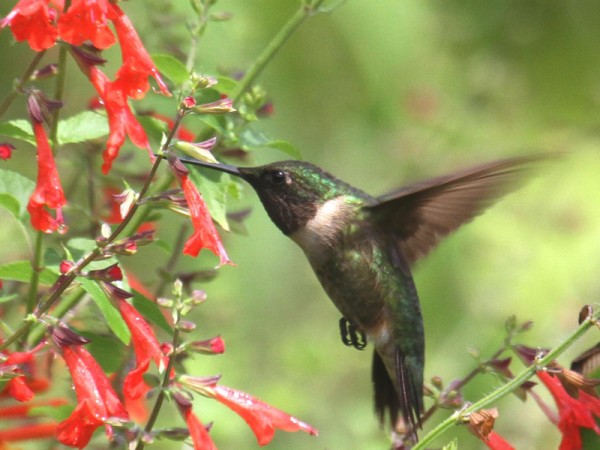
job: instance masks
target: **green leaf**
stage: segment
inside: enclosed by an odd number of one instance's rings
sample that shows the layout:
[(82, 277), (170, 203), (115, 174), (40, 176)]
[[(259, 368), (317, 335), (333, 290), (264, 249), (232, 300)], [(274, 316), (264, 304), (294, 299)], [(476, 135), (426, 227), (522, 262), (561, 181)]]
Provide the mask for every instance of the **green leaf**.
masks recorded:
[(167, 54), (158, 54), (151, 57), (160, 72), (171, 81), (178, 85), (184, 84), (189, 78), (189, 73), (184, 64), (172, 56)]
[(95, 281), (84, 278), (77, 278), (83, 288), (92, 298), (100, 310), (106, 320), (108, 325), (118, 339), (127, 345), (129, 343), (131, 335), (125, 323), (116, 307), (112, 303), (103, 290), (98, 285)]
[(137, 116), (137, 120), (138, 120), (145, 130), (149, 138), (157, 142), (160, 142), (163, 135), (165, 135), (169, 130), (167, 123), (161, 120), (151, 116), (147, 115)]
[(86, 338), (90, 339), (91, 342), (86, 345), (87, 348), (105, 372), (110, 373), (115, 373), (121, 369), (126, 347), (112, 336), (108, 336), (87, 332), (88, 331), (77, 330), (77, 332)]
[(215, 87), (217, 90), (225, 94), (230, 95), (238, 85), (238, 81), (228, 77), (220, 76), (216, 76), (217, 84)]
[(241, 148), (248, 151), (270, 148), (283, 152), (296, 159), (301, 159), (301, 155), (297, 148), (296, 148), (291, 144), (285, 141), (272, 139), (268, 134), (261, 130), (249, 126), (240, 132), (239, 139)]
[[(31, 278), (32, 272), (31, 261), (18, 261), (2, 265), (0, 265), (0, 279), (25, 282), (29, 282)], [(39, 275), (39, 280), (42, 285), (51, 285), (57, 280), (57, 274), (48, 269), (43, 269)]]
[(59, 121), (57, 133), (57, 141), (62, 145), (72, 143), (78, 143), (93, 140), (107, 135), (109, 131), (108, 122), (106, 116), (93, 111), (85, 111), (72, 117)]
[(156, 303), (148, 299), (138, 292), (134, 290), (133, 305), (144, 317), (171, 335), (172, 333), (172, 329), (161, 310)]
[(6, 303), (11, 301), (18, 297), (17, 294), (9, 294), (11, 295), (4, 296), (0, 296), (0, 304), (2, 303)]
[(226, 130), (223, 117), (218, 115), (208, 115), (204, 114), (199, 116), (199, 117), (202, 122), (216, 131), (221, 135), (226, 133)]
[(35, 183), (31, 180), (15, 172), (7, 170), (0, 169), (0, 205), (8, 210), (16, 219), (21, 219), (25, 216), (27, 204), (31, 195), (35, 188)]
[[(213, 171), (207, 174), (205, 170), (202, 175), (197, 171), (191, 172), (192, 179), (197, 185), (202, 192), (208, 209), (212, 217), (224, 230), (229, 231), (230, 229), (226, 214), (227, 210), (227, 201), (228, 193), (230, 189), (229, 185), (233, 183), (230, 176), (227, 174), (217, 173)], [(217, 178), (213, 178), (216, 174)]]
[(29, 143), (33, 145), (36, 145), (35, 139), (31, 125), (28, 121), (21, 119), (18, 119), (0, 123), (0, 135), (5, 136), (22, 141)]
[(295, 159), (302, 159), (302, 156), (299, 150), (295, 146), (290, 143), (286, 141), (280, 140), (275, 140), (267, 143), (266, 146), (280, 151), (290, 156)]

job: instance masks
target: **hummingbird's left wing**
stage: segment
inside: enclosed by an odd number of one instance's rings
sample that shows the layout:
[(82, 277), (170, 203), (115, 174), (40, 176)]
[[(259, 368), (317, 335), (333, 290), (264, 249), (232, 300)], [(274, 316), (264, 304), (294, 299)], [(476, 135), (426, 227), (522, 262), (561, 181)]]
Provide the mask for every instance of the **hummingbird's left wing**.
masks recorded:
[(366, 207), (372, 214), (373, 218), (385, 233), (392, 236), (404, 256), (410, 264), (424, 256), (444, 237), (479, 214), (500, 197), (518, 186), (518, 182), (522, 181), (524, 173), (531, 169), (531, 164), (549, 156), (543, 155), (507, 159), (485, 164), (452, 174), (417, 183), (378, 198), (377, 203)]

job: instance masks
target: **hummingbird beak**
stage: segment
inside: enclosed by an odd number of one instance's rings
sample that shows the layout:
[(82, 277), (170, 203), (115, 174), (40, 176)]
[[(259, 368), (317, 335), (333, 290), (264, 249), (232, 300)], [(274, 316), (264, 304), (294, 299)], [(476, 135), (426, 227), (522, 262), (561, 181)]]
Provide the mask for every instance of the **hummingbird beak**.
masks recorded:
[(243, 177), (238, 168), (234, 166), (226, 164), (216, 163), (210, 163), (199, 160), (186, 158), (178, 158), (182, 163), (195, 165), (212, 169), (230, 174), (239, 177)]

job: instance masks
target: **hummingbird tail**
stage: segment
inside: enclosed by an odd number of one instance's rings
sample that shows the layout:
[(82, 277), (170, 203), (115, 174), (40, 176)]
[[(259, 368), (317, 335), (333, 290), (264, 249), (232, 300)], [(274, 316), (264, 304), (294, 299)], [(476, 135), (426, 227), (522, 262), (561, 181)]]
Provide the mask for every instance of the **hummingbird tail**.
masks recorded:
[[(399, 413), (400, 411), (405, 422), (416, 442), (417, 438), (416, 432), (417, 428), (422, 428), (421, 413), (423, 409), (422, 386), (418, 386), (413, 378), (404, 356), (397, 348), (395, 354), (395, 371), (397, 379), (395, 384), (390, 377), (383, 360), (377, 351), (374, 352), (372, 368), (372, 379), (374, 390), (375, 411), (382, 426), (385, 421), (386, 412), (388, 413), (392, 430), (396, 428)], [(398, 385), (398, 391), (395, 386)]]

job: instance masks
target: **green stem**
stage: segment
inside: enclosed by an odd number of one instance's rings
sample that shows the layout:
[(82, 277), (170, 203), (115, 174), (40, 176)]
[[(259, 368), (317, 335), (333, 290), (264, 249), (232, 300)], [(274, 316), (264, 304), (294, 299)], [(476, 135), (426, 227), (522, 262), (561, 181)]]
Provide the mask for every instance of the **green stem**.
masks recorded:
[[(58, 71), (56, 80), (54, 100), (62, 102), (64, 91), (66, 75), (67, 54), (68, 50), (66, 45), (61, 45), (59, 50), (58, 65)], [(60, 112), (60, 108), (53, 110), (50, 134), (50, 140), (52, 144), (54, 152), (56, 152), (58, 144), (57, 139), (57, 135)]]
[[(86, 293), (82, 288), (78, 288), (71, 293), (58, 304), (52, 313), (54, 317), (61, 318), (67, 313), (83, 298)], [(31, 331), (28, 336), (28, 342), (32, 347), (41, 340), (46, 330), (45, 326), (38, 324)]]
[[(169, 358), (167, 366), (164, 373), (161, 388), (158, 394), (150, 416), (142, 434), (142, 436), (149, 434), (152, 430), (157, 419), (167, 394), (168, 389), (171, 382), (171, 373), (175, 364), (176, 354), (174, 350)], [(179, 345), (179, 335), (180, 331), (177, 325), (181, 317), (179, 309), (177, 309), (176, 316), (174, 321), (175, 325), (172, 341), (172, 348), (177, 349)], [(144, 441), (141, 438), (136, 445), (135, 450), (142, 450), (145, 445)]]
[(275, 36), (246, 72), (244, 76), (239, 82), (230, 97), (235, 105), (242, 96), (250, 87), (259, 75), (276, 54), (293, 34), (298, 27), (310, 16), (317, 11), (324, 0), (316, 0), (313, 2), (303, 2), (301, 6), (282, 28)]
[(0, 117), (5, 113), (17, 96), (22, 90), (24, 86), (29, 80), (45, 53), (45, 50), (40, 52), (36, 53), (36, 55), (28, 67), (20, 80), (16, 84), (3, 102), (0, 106)]
[(42, 268), (43, 238), (44, 233), (39, 230), (36, 234), (36, 238), (33, 258), (32, 263), (32, 271), (27, 298), (27, 313), (30, 314), (34, 311), (37, 301), (39, 282), (39, 278)]
[(414, 446), (412, 450), (423, 450), (429, 444), (455, 425), (463, 423), (465, 417), (474, 412), (481, 409), (490, 404), (494, 403), (511, 393), (534, 375), (539, 369), (548, 365), (553, 361), (584, 334), (590, 327), (597, 325), (600, 314), (596, 314), (585, 319), (577, 329), (558, 346), (543, 357), (538, 360), (536, 364), (530, 366), (510, 381), (470, 406), (449, 417), (432, 430), (420, 440), (418, 444)]

